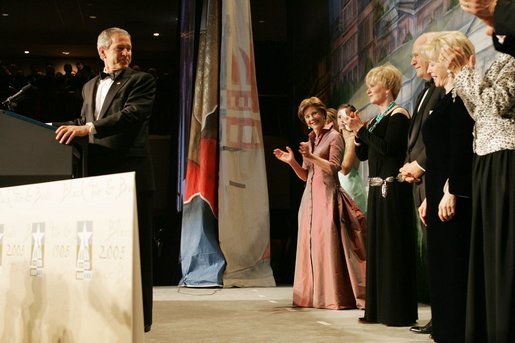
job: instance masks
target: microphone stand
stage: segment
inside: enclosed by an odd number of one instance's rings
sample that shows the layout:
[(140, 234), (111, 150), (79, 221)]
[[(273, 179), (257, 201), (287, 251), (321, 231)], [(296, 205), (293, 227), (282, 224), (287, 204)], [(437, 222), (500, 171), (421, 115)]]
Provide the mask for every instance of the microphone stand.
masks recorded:
[(14, 101), (28, 90), (34, 87), (32, 85), (30, 82), (28, 84), (24, 86), (16, 93), (10, 96), (5, 100), (2, 102), (2, 106), (3, 106), (7, 107), (9, 111), (13, 112), (17, 104), (17, 103)]
[(11, 100), (8, 98), (2, 102), (2, 106), (8, 109), (8, 111), (13, 112), (14, 112), (14, 108), (16, 105), (16, 103)]

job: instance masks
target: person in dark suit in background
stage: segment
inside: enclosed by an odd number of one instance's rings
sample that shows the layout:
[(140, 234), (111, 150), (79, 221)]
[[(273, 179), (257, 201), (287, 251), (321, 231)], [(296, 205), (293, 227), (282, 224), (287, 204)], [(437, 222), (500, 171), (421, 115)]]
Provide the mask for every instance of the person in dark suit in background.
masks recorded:
[(135, 71), (129, 67), (132, 55), (131, 35), (125, 30), (118, 28), (109, 28), (100, 33), (97, 42), (97, 49), (100, 57), (104, 62), (104, 69), (100, 76), (94, 77), (83, 86), (82, 95), (84, 99), (80, 118), (60, 126), (56, 131), (56, 140), (63, 144), (70, 144), (75, 137), (89, 136), (88, 159), (88, 175), (93, 176), (132, 171), (136, 171), (137, 202), (143, 298), (145, 333), (151, 330), (152, 321), (152, 196), (155, 188), (153, 171), (148, 139), (148, 127), (154, 101), (156, 89), (155, 77), (147, 73)]
[[(420, 35), (415, 41), (412, 48), (412, 55), (411, 64), (415, 70), (416, 76), (424, 80), (425, 82), (423, 90), (417, 96), (408, 132), (408, 145), (406, 158), (404, 166), (400, 170), (406, 181), (413, 183), (413, 192), (415, 207), (419, 208), (425, 198), (425, 190), (424, 177), (426, 165), (426, 153), (421, 131), (422, 126), (427, 118), (430, 111), (443, 95), (442, 89), (435, 86), (428, 71), (428, 61), (424, 60), (420, 55), (420, 48), (429, 43), (436, 33), (430, 32)], [(430, 320), (425, 326), (413, 326), (409, 330), (418, 333), (431, 334), (432, 324)], [(424, 238), (424, 246), (426, 241), (426, 234), (423, 228), (422, 223), (418, 223), (418, 231), (422, 231)], [(427, 261), (426, 248), (422, 247), (423, 255), (423, 259)]]
[(487, 34), (492, 36), (494, 46), (496, 50), (508, 54), (515, 57), (515, 25), (513, 25), (513, 21), (515, 18), (515, 2), (512, 0), (460, 0), (460, 5), (463, 10), (476, 16), (482, 20), (487, 24)]

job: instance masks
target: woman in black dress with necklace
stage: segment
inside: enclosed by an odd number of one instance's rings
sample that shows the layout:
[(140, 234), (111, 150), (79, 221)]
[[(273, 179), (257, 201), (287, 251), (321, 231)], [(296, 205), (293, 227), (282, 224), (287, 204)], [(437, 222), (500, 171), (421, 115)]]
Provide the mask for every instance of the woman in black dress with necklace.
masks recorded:
[(409, 113), (394, 102), (401, 88), (401, 75), (398, 69), (390, 65), (384, 65), (373, 69), (366, 75), (367, 93), (371, 103), (377, 105), (381, 112), (368, 125), (364, 125), (356, 114), (347, 117), (345, 122), (356, 135), (356, 154), (361, 161), (368, 160), (369, 166), (369, 189), (367, 207), (368, 233), (367, 240), (367, 282), (365, 315), (362, 321), (378, 323), (394, 326), (409, 326), (417, 321), (416, 277), (415, 272), (415, 210), (413, 206), (411, 185), (397, 180), (398, 170), (403, 166), (406, 151), (409, 122)]
[(419, 210), (420, 217), (427, 226), (427, 238), (430, 284), (430, 292), (433, 328), (432, 334), (435, 341), (443, 343), (457, 343), (465, 341), (465, 319), (471, 220), (471, 189), (473, 122), (461, 99), (453, 94), (453, 78), (440, 58), (440, 49), (451, 46), (460, 47), (468, 57), (474, 54), (474, 47), (465, 35), (457, 31), (453, 31), (436, 35), (430, 44), (422, 50), (421, 56), (429, 60), (428, 70), (437, 86), (445, 89), (446, 94), (435, 106), (422, 127), (423, 138), (426, 149), (426, 197)]

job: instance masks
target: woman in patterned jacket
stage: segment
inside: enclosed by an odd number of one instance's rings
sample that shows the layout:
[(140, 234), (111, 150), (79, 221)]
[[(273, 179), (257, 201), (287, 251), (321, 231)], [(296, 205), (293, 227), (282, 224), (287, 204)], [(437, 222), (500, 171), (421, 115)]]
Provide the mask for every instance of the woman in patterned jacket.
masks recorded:
[(515, 342), (515, 336), (515, 162), (515, 58), (506, 54), (499, 53), (483, 78), (474, 68), (474, 55), (463, 68), (464, 54), (458, 49), (446, 49), (442, 55), (450, 72), (455, 75), (454, 91), (460, 96), (475, 122), (474, 129), (474, 146), (475, 158), (473, 167), (472, 210), (473, 211), (467, 306), (466, 335), (466, 342)]

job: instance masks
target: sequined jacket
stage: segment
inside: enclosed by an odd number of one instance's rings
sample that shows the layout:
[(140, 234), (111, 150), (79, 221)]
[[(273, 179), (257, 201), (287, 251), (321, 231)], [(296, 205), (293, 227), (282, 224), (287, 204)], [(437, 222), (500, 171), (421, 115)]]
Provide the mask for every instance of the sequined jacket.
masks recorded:
[(473, 146), (474, 152), (478, 155), (484, 155), (503, 150), (515, 150), (515, 58), (506, 54), (499, 53), (497, 57), (483, 77), (474, 69), (465, 66), (455, 77), (453, 92), (458, 93), (475, 122), (473, 133), (474, 137)]

